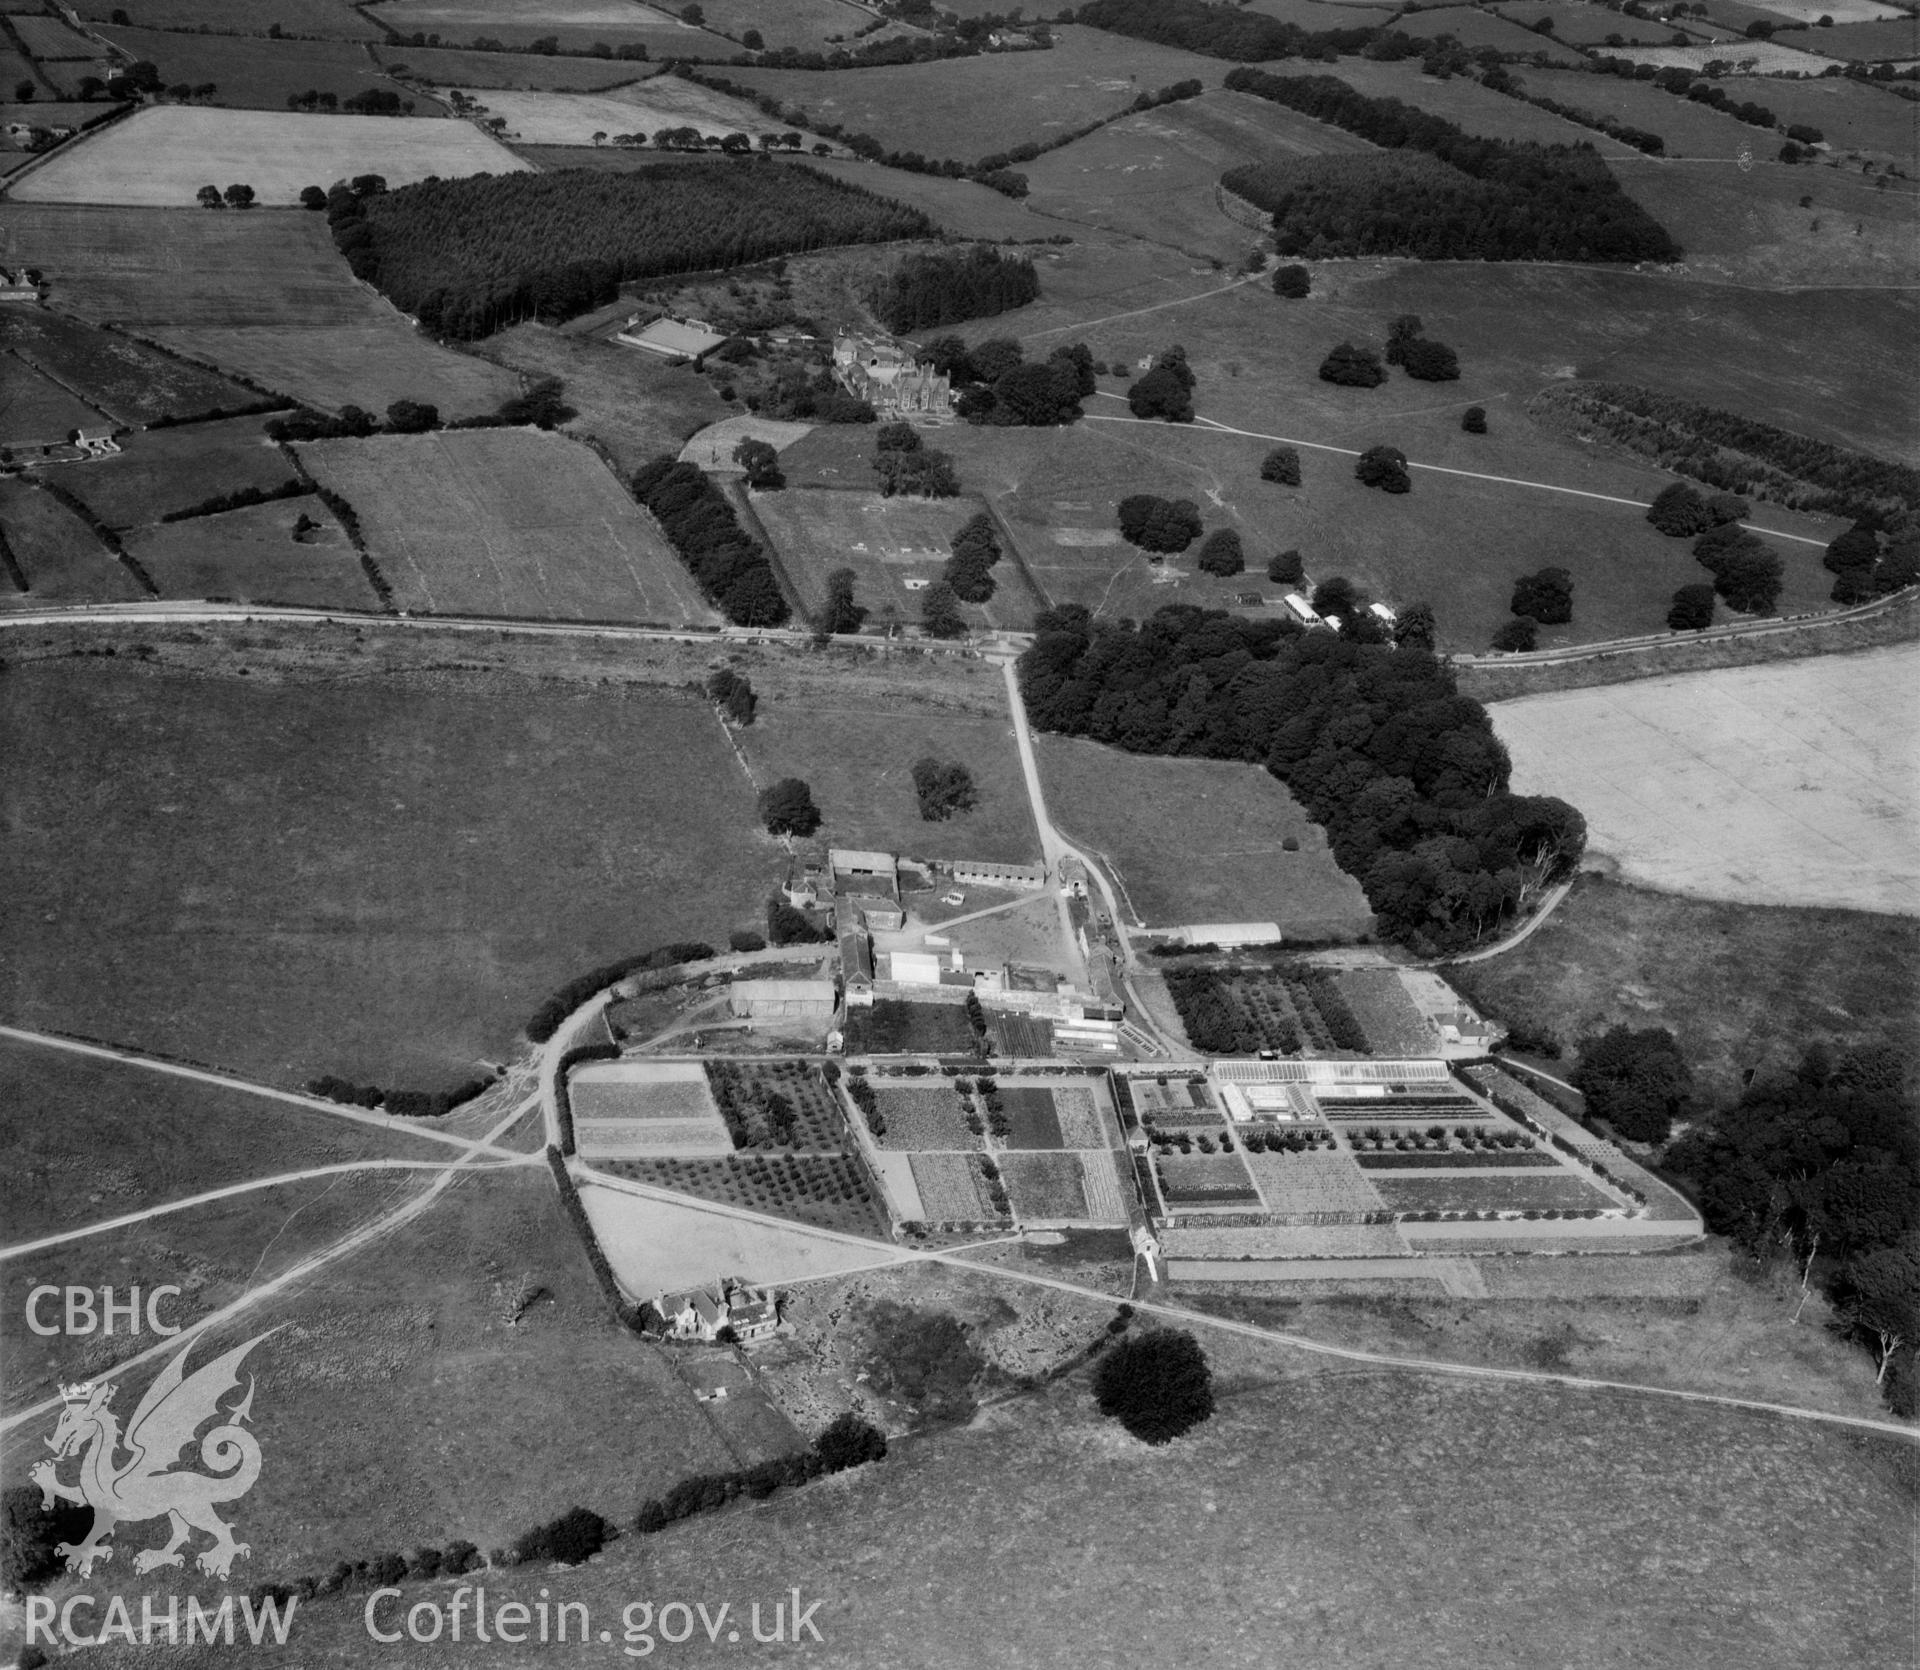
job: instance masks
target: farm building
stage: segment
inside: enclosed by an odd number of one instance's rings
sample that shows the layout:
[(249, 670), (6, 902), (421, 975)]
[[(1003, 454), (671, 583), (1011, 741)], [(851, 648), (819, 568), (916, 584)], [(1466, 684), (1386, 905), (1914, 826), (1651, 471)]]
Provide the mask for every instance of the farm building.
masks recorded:
[(1188, 945), (1214, 945), (1224, 947), (1279, 944), (1283, 937), (1277, 922), (1244, 922), (1240, 923), (1211, 923), (1193, 924), (1173, 930), (1180, 941)]
[(1322, 624), (1321, 618), (1304, 596), (1296, 592), (1286, 594), (1282, 601), (1285, 607), (1300, 623), (1309, 627)]
[(713, 331), (704, 321), (660, 318), (636, 330), (639, 315), (635, 315), (617, 335), (614, 340), (669, 358), (695, 358), (721, 345), (727, 338)]
[(947, 872), (955, 884), (1016, 888), (1034, 888), (1045, 886), (1046, 870), (1044, 864), (1026, 865), (957, 859), (936, 865), (937, 869)]
[(871, 1006), (873, 1001), (874, 971), (870, 942), (865, 931), (858, 928), (843, 928), (839, 937), (842, 984), (848, 1006)]
[(757, 1020), (797, 1021), (825, 1023), (830, 1022), (837, 1006), (835, 986), (828, 980), (736, 980), (729, 990), (729, 1011), (732, 1015)]
[(661, 1293), (653, 1303), (670, 1338), (714, 1343), (725, 1330), (739, 1343), (746, 1344), (771, 1337), (778, 1330), (778, 1301), (765, 1290), (734, 1282), (722, 1282), (712, 1287)]
[(904, 926), (905, 914), (899, 903), (898, 866), (892, 854), (854, 849), (831, 849), (829, 858), (838, 927), (845, 928), (860, 926), (879, 931), (895, 931)]
[(897, 416), (919, 415), (946, 416), (952, 411), (949, 376), (918, 365), (912, 349), (882, 338), (844, 334), (835, 337), (832, 362), (836, 377), (849, 393), (872, 404), (881, 414)]

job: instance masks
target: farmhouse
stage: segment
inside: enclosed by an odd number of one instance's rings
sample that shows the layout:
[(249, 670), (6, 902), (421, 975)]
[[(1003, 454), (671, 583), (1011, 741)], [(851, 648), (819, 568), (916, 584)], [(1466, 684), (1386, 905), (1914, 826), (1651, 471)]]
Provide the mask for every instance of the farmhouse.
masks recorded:
[(842, 929), (839, 938), (842, 983), (846, 1003), (850, 1006), (871, 1006), (874, 994), (874, 973), (871, 947), (866, 931), (856, 927)]
[(712, 1287), (661, 1293), (653, 1303), (669, 1338), (713, 1343), (725, 1332), (737, 1343), (748, 1344), (771, 1337), (779, 1326), (777, 1299), (765, 1290), (725, 1280)]
[(833, 349), (833, 372), (847, 392), (872, 404), (877, 411), (898, 416), (914, 415), (947, 416), (952, 409), (949, 376), (919, 365), (911, 349), (883, 338), (843, 334), (836, 336)]

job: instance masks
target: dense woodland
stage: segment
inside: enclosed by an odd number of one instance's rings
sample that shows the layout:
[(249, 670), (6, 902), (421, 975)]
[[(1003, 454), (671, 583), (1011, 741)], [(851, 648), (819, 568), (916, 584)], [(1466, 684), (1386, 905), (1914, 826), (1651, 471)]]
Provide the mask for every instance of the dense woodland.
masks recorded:
[[(1682, 254), (1674, 239), (1625, 192), (1590, 145), (1554, 146), (1480, 138), (1398, 99), (1366, 97), (1335, 76), (1281, 76), (1241, 66), (1227, 74), (1225, 86), (1271, 100), (1359, 135), (1393, 154), (1381, 157), (1310, 157), (1236, 167), (1221, 178), (1225, 189), (1272, 213), (1276, 250), (1283, 256), (1336, 257), (1396, 255), (1425, 259), (1550, 260), (1581, 262), (1674, 261)], [(1415, 166), (1401, 152), (1420, 153), (1445, 167)]]
[(656, 517), (679, 555), (710, 600), (733, 624), (755, 626), (783, 625), (790, 613), (764, 548), (741, 528), (732, 506), (714, 481), (696, 466), (663, 455), (638, 471), (631, 484), (634, 497)]
[(432, 331), (453, 338), (474, 338), (528, 317), (559, 321), (613, 300), (622, 282), (651, 276), (739, 266), (782, 254), (838, 245), (928, 236), (935, 228), (922, 212), (798, 166), (761, 162), (668, 164), (629, 173), (580, 170), (432, 180), (392, 191), (335, 190), (327, 208), (336, 242), (357, 276), (375, 285)]
[(1540, 399), (1547, 408), (1567, 415), (1583, 430), (1600, 435), (1670, 469), (1723, 490), (1817, 512), (1867, 520), (1894, 532), (1910, 531), (1920, 519), (1920, 471), (1676, 397), (1623, 383), (1584, 382), (1559, 385)]
[(1384, 934), (1424, 953), (1460, 948), (1493, 930), (1539, 888), (1575, 864), (1585, 844), (1585, 820), (1563, 801), (1508, 793), (1509, 759), (1481, 705), (1458, 694), (1451, 671), (1426, 651), (1359, 644), (1328, 633), (1304, 633), (1287, 621), (1260, 621), (1176, 605), (1140, 624), (1095, 622), (1082, 607), (1055, 608), (1038, 618), (1034, 643), (1020, 662), (1022, 685), (1033, 722), (1055, 732), (1094, 738), (1138, 753), (1191, 755), (1260, 763), (1287, 785), (1326, 830), (1338, 863), (1361, 882)]
[(960, 252), (919, 253), (907, 256), (882, 280), (873, 299), (875, 311), (891, 330), (902, 333), (918, 332), (934, 326), (1000, 314), (1033, 301), (1039, 295), (1039, 283), (1031, 259), (1003, 253), (983, 244)]

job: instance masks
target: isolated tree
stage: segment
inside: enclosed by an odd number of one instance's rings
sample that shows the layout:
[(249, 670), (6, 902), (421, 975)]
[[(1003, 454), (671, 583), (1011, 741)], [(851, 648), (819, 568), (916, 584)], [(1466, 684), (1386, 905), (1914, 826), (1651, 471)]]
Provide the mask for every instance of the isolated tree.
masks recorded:
[(1511, 652), (1529, 652), (1537, 648), (1538, 634), (1538, 623), (1530, 617), (1519, 616), (1503, 624), (1493, 636), (1492, 647), (1496, 650)]
[(963, 636), (967, 633), (966, 621), (960, 612), (958, 600), (950, 584), (942, 579), (930, 584), (922, 595), (922, 625), (929, 635), (938, 638), (953, 638)]
[(827, 576), (826, 598), (819, 621), (819, 630), (832, 634), (855, 633), (859, 630), (868, 612), (856, 603), (854, 593), (856, 574), (852, 568), (843, 567), (833, 571)]
[(33, 101), (37, 93), (37, 85), (31, 78), (25, 78), (18, 82), (13, 89), (14, 102), (25, 103)]
[(1130, 411), (1138, 418), (1160, 418), (1172, 422), (1190, 422), (1193, 416), (1193, 407), (1189, 389), (1169, 367), (1156, 366), (1131, 385), (1127, 396)]
[(1298, 450), (1292, 447), (1277, 447), (1268, 453), (1263, 460), (1260, 471), (1260, 480), (1291, 487), (1301, 486), (1301, 466)]
[(1297, 263), (1289, 263), (1277, 267), (1273, 275), (1272, 284), (1275, 295), (1289, 299), (1303, 299), (1310, 293), (1311, 286), (1309, 268)]
[(327, 205), (326, 191), (316, 185), (311, 185), (301, 190), (299, 201), (303, 208), (310, 211), (323, 211)]
[(1417, 338), (1404, 345), (1400, 363), (1408, 376), (1417, 380), (1437, 382), (1459, 379), (1460, 371), (1457, 353), (1450, 347), (1427, 338)]
[(254, 188), (250, 184), (238, 183), (228, 185), (224, 194), (224, 199), (229, 206), (238, 209), (244, 209), (253, 206), (256, 196)]
[(759, 796), (759, 809), (765, 827), (774, 835), (810, 836), (820, 827), (822, 816), (812, 799), (809, 786), (804, 780), (789, 777), (773, 783)]
[(1268, 561), (1267, 572), (1269, 580), (1279, 584), (1297, 585), (1304, 580), (1304, 565), (1301, 552), (1295, 548), (1278, 553)]
[(201, 206), (211, 209), (218, 209), (224, 207), (221, 192), (217, 186), (209, 184), (201, 186), (196, 195), (196, 200)]
[(1379, 488), (1389, 493), (1402, 494), (1411, 490), (1405, 454), (1388, 445), (1377, 445), (1362, 453), (1355, 466), (1355, 477), (1365, 485)]
[(1423, 601), (1414, 601), (1400, 611), (1392, 627), (1392, 637), (1395, 647), (1433, 652), (1436, 640), (1436, 619), (1431, 605)]
[(1462, 415), (1461, 427), (1464, 432), (1472, 434), (1484, 434), (1488, 432), (1487, 417), (1484, 407), (1475, 405), (1467, 407)]
[(748, 487), (758, 490), (774, 490), (784, 486), (784, 476), (781, 470), (776, 449), (766, 441), (747, 437), (739, 442), (732, 453), (733, 461), (741, 465)]
[(1359, 347), (1349, 342), (1342, 342), (1329, 352), (1318, 369), (1320, 379), (1342, 386), (1370, 388), (1385, 382), (1387, 374), (1377, 353), (1369, 348)]
[(1712, 624), (1715, 605), (1715, 590), (1709, 583), (1690, 583), (1679, 588), (1675, 591), (1666, 619), (1667, 626), (1674, 630), (1701, 630)]
[(914, 762), (912, 776), (921, 816), (924, 821), (941, 822), (971, 809), (977, 802), (977, 792), (971, 774), (965, 765), (956, 761), (944, 761), (932, 756), (925, 756)]
[(1510, 605), (1512, 614), (1532, 617), (1543, 625), (1564, 625), (1572, 619), (1572, 579), (1567, 570), (1556, 567), (1545, 567), (1535, 573), (1521, 576), (1516, 582)]
[(1699, 493), (1687, 484), (1676, 481), (1661, 491), (1649, 507), (1646, 520), (1662, 533), (1672, 537), (1692, 537), (1706, 531), (1714, 521)]
[(1100, 1412), (1121, 1422), (1133, 1435), (1153, 1445), (1166, 1444), (1209, 1418), (1215, 1408), (1209, 1365), (1194, 1335), (1180, 1330), (1163, 1329), (1124, 1336), (1102, 1356), (1092, 1384)]
[(1242, 541), (1237, 531), (1229, 528), (1221, 528), (1208, 535), (1201, 546), (1196, 563), (1201, 571), (1223, 578), (1242, 573), (1246, 566)]

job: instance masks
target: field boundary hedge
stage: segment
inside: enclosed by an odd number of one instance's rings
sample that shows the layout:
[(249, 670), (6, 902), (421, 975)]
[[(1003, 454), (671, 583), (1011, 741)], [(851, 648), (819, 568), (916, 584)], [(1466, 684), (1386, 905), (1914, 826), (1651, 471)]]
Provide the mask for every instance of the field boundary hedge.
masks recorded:
[(149, 597), (160, 597), (159, 589), (145, 568), (126, 548), (115, 531), (91, 508), (69, 490), (51, 479), (39, 479), (34, 483), (79, 518), (108, 552), (114, 556)]
[(643, 1307), (629, 1300), (623, 1292), (597, 1239), (575, 1183), (558, 1148), (548, 1145), (544, 1153), (570, 1223), (579, 1238), (595, 1276), (620, 1323), (634, 1333), (643, 1333), (640, 1317)]

